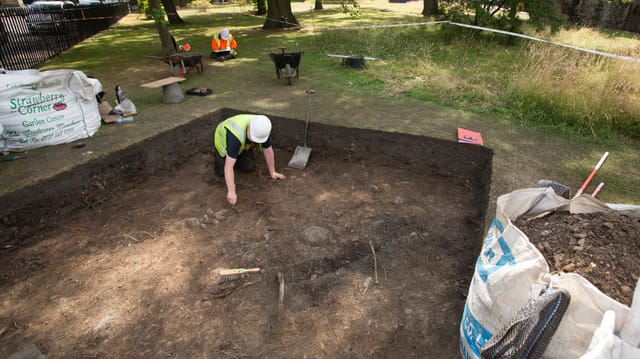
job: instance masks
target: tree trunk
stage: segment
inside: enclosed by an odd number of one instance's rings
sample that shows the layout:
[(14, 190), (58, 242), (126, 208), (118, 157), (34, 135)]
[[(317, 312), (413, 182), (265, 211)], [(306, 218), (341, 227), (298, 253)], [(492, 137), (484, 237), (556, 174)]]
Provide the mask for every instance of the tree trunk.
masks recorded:
[(161, 0), (162, 3), (165, 11), (166, 11), (168, 19), (170, 24), (180, 24), (185, 22), (180, 18), (180, 17), (177, 12), (177, 10), (175, 4), (173, 0)]
[(174, 43), (169, 32), (167, 25), (167, 21), (165, 20), (164, 13), (160, 7), (160, 4), (158, 0), (149, 0), (149, 6), (152, 10), (153, 15), (155, 24), (161, 41), (162, 49), (162, 55), (167, 56), (175, 53)]
[(321, 10), (323, 9), (323, 5), (322, 0), (315, 0), (315, 5), (314, 10)]
[(424, 0), (424, 5), (422, 13), (423, 16), (426, 16), (437, 15), (439, 10), (438, 7), (438, 0)]
[(266, 21), (263, 26), (263, 29), (272, 29), (293, 27), (297, 27), (300, 25), (292, 12), (290, 0), (267, 0), (268, 8)]
[(175, 48), (174, 50), (173, 42), (171, 39), (171, 35), (166, 24), (161, 23), (157, 23), (156, 25), (158, 32), (160, 36), (162, 47), (162, 52), (163, 56), (167, 56), (175, 53)]
[(626, 13), (626, 17), (624, 21), (623, 28), (628, 31), (637, 32), (635, 33), (640, 33), (640, 1), (636, 1), (629, 5)]
[(257, 5), (256, 15), (263, 15), (267, 14), (267, 4), (266, 0), (256, 0), (256, 7)]

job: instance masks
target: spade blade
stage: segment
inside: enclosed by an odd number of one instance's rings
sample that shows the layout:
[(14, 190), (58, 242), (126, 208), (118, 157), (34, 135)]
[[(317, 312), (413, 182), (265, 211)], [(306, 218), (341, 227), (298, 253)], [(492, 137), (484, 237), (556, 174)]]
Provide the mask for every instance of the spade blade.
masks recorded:
[(297, 147), (288, 165), (290, 167), (298, 169), (304, 169), (306, 166), (312, 149), (309, 147), (297, 146)]

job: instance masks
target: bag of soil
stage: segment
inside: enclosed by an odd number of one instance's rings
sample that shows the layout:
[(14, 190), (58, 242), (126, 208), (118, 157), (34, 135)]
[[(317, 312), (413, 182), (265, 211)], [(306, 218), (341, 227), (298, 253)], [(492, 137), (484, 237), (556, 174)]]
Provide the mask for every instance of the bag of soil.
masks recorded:
[[(487, 231), (481, 251), (477, 261), (462, 317), (460, 328), (460, 347), (463, 358), (481, 358), (481, 349), (512, 322), (514, 317), (534, 299), (540, 291), (532, 289), (540, 287), (565, 291), (570, 296), (571, 301), (542, 355), (545, 359), (566, 359), (575, 358), (590, 359), (619, 358), (628, 359), (640, 357), (639, 341), (640, 315), (632, 315), (640, 311), (640, 296), (637, 283), (631, 308), (606, 295), (580, 274), (572, 273), (552, 273), (542, 253), (513, 222), (520, 217), (532, 217), (554, 212), (585, 213), (612, 210), (608, 205), (588, 195), (583, 195), (571, 200), (558, 196), (551, 187), (522, 189), (499, 197), (496, 206), (496, 216)], [(603, 330), (598, 331), (600, 327), (609, 328), (612, 316), (615, 328), (600, 336)]]

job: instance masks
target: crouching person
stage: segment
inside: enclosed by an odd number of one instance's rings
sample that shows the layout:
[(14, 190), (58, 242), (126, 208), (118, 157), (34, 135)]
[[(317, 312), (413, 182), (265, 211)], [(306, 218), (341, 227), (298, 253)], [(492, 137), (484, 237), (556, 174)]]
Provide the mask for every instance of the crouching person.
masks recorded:
[(255, 147), (258, 152), (262, 152), (271, 178), (276, 179), (285, 179), (284, 175), (276, 171), (275, 164), (275, 157), (271, 142), (271, 134), (272, 125), (270, 119), (265, 115), (239, 114), (226, 119), (218, 124), (214, 134), (214, 144), (215, 172), (219, 177), (224, 177), (227, 190), (227, 201), (232, 205), (237, 204), (237, 198), (234, 169), (236, 165), (241, 172), (255, 172), (255, 161), (253, 148)]

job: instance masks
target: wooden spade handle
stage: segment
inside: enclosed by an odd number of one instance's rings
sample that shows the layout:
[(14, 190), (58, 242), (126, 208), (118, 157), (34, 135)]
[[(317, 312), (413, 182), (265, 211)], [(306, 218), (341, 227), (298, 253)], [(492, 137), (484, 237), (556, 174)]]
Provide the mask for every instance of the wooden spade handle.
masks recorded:
[(248, 273), (254, 272), (258, 272), (262, 269), (258, 268), (247, 268), (249, 269), (243, 268), (237, 268), (235, 269), (225, 269), (219, 270), (219, 275), (234, 275)]

